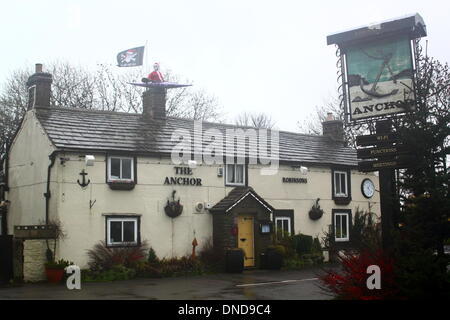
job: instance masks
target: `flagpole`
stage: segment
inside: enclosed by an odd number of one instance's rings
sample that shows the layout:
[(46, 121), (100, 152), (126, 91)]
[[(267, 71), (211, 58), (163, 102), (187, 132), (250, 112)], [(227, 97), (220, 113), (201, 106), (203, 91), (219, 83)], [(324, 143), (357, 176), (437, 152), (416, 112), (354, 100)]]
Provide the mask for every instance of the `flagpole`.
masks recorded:
[(148, 49), (147, 51), (148, 40), (146, 40), (145, 47), (145, 55), (144, 60), (145, 58), (145, 65), (144, 63), (145, 67), (144, 74), (146, 77), (148, 70)]

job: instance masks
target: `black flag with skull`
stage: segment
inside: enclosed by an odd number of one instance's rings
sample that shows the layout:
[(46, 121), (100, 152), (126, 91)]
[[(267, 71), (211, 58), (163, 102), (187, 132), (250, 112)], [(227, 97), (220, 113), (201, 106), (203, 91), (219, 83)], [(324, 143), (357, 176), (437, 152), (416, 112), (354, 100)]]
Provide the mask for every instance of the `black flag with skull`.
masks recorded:
[(140, 47), (138, 47), (126, 50), (119, 53), (118, 52), (117, 58), (118, 66), (121, 67), (129, 67), (140, 66), (143, 64), (144, 52), (144, 46)]

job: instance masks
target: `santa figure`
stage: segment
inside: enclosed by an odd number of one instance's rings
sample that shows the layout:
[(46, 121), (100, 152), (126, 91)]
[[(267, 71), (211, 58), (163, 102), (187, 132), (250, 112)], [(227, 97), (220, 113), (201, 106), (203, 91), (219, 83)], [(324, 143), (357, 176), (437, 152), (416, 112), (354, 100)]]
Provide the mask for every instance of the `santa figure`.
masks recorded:
[(157, 83), (164, 82), (164, 80), (163, 76), (159, 70), (160, 68), (159, 63), (156, 63), (153, 65), (154, 71), (149, 74), (148, 77), (147, 77), (150, 82)]

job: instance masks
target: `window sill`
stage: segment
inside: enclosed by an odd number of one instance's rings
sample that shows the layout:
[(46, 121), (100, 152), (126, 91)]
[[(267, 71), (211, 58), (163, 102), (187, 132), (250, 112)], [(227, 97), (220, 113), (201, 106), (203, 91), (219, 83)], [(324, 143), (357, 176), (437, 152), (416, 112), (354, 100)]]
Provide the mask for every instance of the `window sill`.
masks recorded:
[(141, 246), (140, 243), (118, 243), (116, 244), (107, 244), (106, 247), (109, 248), (120, 248), (135, 247), (139, 247)]
[(234, 187), (241, 186), (245, 186), (245, 183), (226, 183), (225, 186), (228, 187)]
[(109, 187), (113, 190), (130, 190), (134, 189), (136, 183), (133, 181), (109, 181), (108, 183)]
[(335, 203), (335, 204), (340, 205), (348, 205), (351, 201), (351, 197), (340, 197), (334, 196), (333, 199)]

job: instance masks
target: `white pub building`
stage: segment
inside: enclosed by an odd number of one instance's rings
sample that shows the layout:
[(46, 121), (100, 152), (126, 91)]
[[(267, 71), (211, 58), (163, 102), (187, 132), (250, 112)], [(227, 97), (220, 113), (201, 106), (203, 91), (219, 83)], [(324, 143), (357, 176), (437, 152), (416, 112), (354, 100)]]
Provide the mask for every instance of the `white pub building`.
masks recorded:
[[(197, 238), (199, 251), (210, 240), (218, 250), (240, 247), (245, 251), (245, 267), (258, 267), (260, 253), (270, 244), (274, 231), (281, 229), (292, 234), (302, 233), (319, 238), (333, 227), (336, 244), (351, 242), (352, 213), (358, 208), (379, 213), (378, 179), (377, 175), (358, 172), (356, 151), (344, 145), (342, 122), (329, 117), (323, 124), (323, 136), (309, 135), (290, 132), (267, 130), (204, 122), (166, 116), (165, 90), (148, 90), (143, 93), (143, 114), (137, 114), (80, 109), (50, 106), (52, 75), (42, 72), (42, 65), (37, 65), (36, 71), (27, 82), (30, 94), (29, 108), (11, 145), (4, 163), (4, 181), (7, 210), (2, 212), (3, 233), (11, 235), (23, 245), (23, 259), (15, 259), (15, 273), (30, 281), (45, 279), (44, 267), (46, 247), (45, 226), (51, 221), (59, 221), (67, 236), (57, 241), (56, 258), (68, 259), (83, 268), (88, 264), (87, 250), (102, 240), (109, 246), (138, 245), (145, 239), (160, 258), (188, 255), (192, 252), (192, 240)], [(309, 212), (318, 199), (324, 214), (320, 217), (310, 217)], [(175, 204), (170, 209), (167, 202), (173, 200), (183, 206), (182, 212)], [(211, 133), (215, 134), (215, 151), (211, 153)], [(217, 160), (207, 162), (207, 156)], [(230, 132), (236, 135), (230, 140)]]

